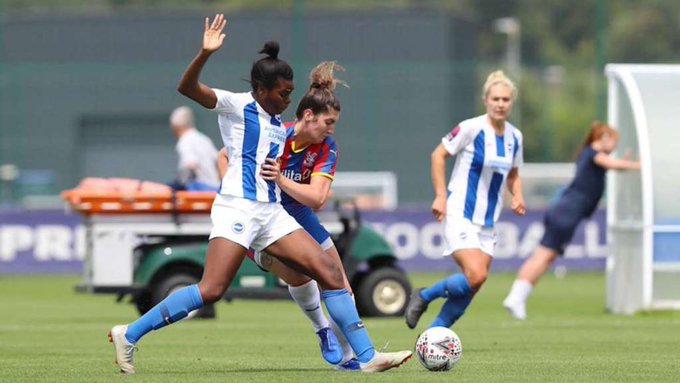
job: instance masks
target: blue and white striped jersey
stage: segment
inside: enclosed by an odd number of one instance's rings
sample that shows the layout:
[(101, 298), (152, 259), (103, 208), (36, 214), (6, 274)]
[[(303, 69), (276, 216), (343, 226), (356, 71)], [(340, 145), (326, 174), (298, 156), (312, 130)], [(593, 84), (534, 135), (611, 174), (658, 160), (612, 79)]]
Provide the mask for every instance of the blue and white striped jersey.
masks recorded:
[(278, 158), (282, 154), (286, 138), (286, 130), (281, 121), (279, 115), (271, 116), (255, 101), (250, 92), (236, 93), (218, 89), (213, 89), (217, 97), (217, 105), (213, 110), (219, 112), (218, 122), (223, 142), (229, 154), (229, 164), (220, 188), (220, 194), (265, 202), (280, 202), (280, 190), (274, 182), (264, 180), (260, 175), (261, 165), (265, 163), (265, 158)]
[(457, 155), (448, 188), (449, 192), (449, 210), (446, 214), (469, 219), (472, 223), (488, 227), (492, 227), (499, 217), (502, 207), (502, 194), (510, 169), (523, 165), (522, 142), (522, 133), (510, 123), (506, 122), (503, 136), (497, 136), (487, 120), (487, 115), (483, 115), (463, 121), (442, 139), (443, 147), (452, 155)]

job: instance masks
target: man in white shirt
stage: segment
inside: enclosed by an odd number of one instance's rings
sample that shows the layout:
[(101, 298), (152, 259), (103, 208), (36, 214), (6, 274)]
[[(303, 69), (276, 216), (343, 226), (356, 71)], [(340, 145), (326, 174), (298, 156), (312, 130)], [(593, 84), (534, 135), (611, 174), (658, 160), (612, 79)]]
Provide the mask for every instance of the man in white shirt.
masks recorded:
[(209, 137), (199, 131), (195, 126), (194, 114), (188, 106), (180, 106), (173, 111), (170, 117), (170, 125), (177, 139), (176, 150), (179, 156), (178, 167), (178, 176), (173, 188), (183, 190), (209, 190), (216, 191), (220, 184), (220, 180), (217, 165), (217, 150)]

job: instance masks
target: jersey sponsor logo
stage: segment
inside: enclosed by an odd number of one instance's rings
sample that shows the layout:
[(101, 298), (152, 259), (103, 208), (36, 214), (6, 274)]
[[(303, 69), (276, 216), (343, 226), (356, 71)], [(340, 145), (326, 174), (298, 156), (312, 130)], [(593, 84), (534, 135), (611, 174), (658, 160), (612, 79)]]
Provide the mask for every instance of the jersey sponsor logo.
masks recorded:
[(451, 141), (458, 135), (461, 129), (459, 125), (455, 127), (445, 136), (445, 138), (446, 140)]
[(233, 222), (232, 225), (232, 231), (237, 234), (241, 234), (244, 232), (245, 228), (244, 224), (240, 222)]
[(304, 173), (296, 172), (295, 170), (291, 169), (286, 169), (282, 171), (282, 175), (287, 178), (299, 183), (307, 179), (311, 176), (311, 172), (308, 168)]
[(286, 130), (283, 128), (276, 126), (266, 126), (265, 129), (267, 136), (273, 141), (278, 144), (283, 145), (287, 137)]
[(490, 167), (495, 171), (505, 174), (504, 173), (510, 170), (513, 164), (507, 161), (495, 160), (489, 160), (487, 164)]
[(282, 175), (285, 177), (297, 182), (301, 181), (302, 177), (303, 176), (299, 173), (291, 169), (286, 169), (282, 171)]
[(337, 151), (330, 149), (329, 148), (329, 152), (334, 155), (337, 156)]

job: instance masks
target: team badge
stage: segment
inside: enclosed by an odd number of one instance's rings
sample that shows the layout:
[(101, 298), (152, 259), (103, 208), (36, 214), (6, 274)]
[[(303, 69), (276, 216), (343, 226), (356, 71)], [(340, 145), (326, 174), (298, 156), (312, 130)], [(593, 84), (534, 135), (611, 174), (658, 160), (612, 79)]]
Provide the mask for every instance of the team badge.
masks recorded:
[(234, 222), (232, 225), (232, 231), (237, 234), (241, 234), (244, 232), (245, 228), (244, 224), (243, 224), (240, 222)]
[(303, 162), (303, 166), (306, 167), (312, 167), (314, 164), (316, 160), (318, 153), (311, 152), (307, 152), (309, 153), (306, 153), (305, 158)]

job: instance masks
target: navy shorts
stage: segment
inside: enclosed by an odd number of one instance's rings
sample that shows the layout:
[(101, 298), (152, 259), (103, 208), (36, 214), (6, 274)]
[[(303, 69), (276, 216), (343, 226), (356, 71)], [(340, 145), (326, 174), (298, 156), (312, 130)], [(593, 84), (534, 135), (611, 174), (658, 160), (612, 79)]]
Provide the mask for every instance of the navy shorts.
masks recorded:
[(587, 202), (582, 200), (577, 196), (564, 196), (554, 205), (549, 208), (544, 217), (544, 221), (545, 230), (542, 238), (540, 244), (545, 247), (554, 250), (560, 255), (564, 254), (566, 248), (572, 239), (576, 229), (581, 220), (587, 216), (587, 209), (589, 205)]

